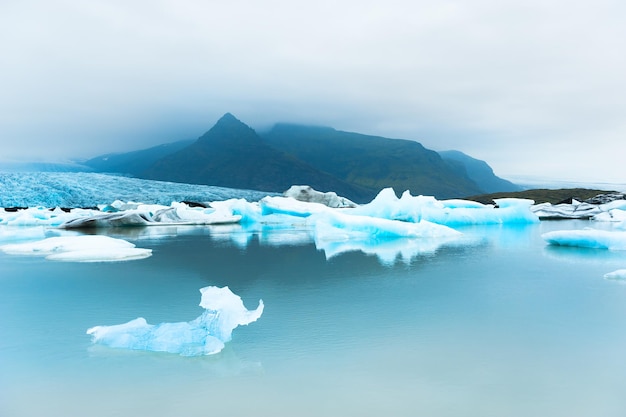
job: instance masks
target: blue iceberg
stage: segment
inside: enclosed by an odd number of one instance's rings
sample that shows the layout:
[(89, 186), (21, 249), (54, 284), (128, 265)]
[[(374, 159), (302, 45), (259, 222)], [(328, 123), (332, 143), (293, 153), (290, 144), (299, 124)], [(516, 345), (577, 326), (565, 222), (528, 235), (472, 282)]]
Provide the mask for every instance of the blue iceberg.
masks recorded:
[(618, 250), (626, 250), (626, 232), (622, 231), (613, 231), (590, 229), (584, 229), (582, 230), (572, 230), (554, 231), (542, 234), (542, 238), (550, 245), (579, 247)]
[(200, 304), (206, 311), (194, 320), (188, 322), (164, 323), (154, 325), (148, 324), (144, 318), (138, 318), (123, 324), (108, 326), (96, 326), (87, 330), (87, 334), (92, 335), (92, 342), (116, 348), (174, 353), (184, 356), (195, 356), (216, 354), (224, 348), (226, 342), (231, 341), (233, 329), (241, 325), (247, 325), (257, 320), (262, 314), (264, 307), (263, 301), (259, 299), (259, 306), (254, 310), (247, 310), (240, 297), (233, 293), (227, 286), (222, 288), (210, 286), (199, 289), (202, 295)]

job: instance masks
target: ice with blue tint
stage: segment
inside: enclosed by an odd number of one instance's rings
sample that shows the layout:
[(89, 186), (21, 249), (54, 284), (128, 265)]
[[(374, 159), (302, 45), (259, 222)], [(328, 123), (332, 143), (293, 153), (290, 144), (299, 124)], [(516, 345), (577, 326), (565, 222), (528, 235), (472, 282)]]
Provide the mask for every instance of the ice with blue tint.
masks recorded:
[(149, 249), (136, 248), (134, 244), (124, 240), (100, 235), (84, 235), (80, 236), (65, 236), (51, 237), (30, 242), (8, 244), (0, 246), (0, 250), (8, 254), (17, 255), (43, 256), (49, 260), (79, 262), (92, 262), (125, 261), (141, 259), (151, 256), (153, 250)]
[(530, 211), (530, 207), (535, 203), (531, 200), (521, 199), (496, 199), (497, 206), (485, 205), (479, 203), (460, 200), (439, 201), (430, 196), (413, 196), (406, 190), (399, 199), (392, 188), (382, 190), (372, 202), (353, 209), (349, 209), (352, 213), (366, 216), (413, 222), (425, 220), (435, 223), (451, 226), (457, 226), (479, 224), (528, 223), (535, 223), (539, 221), (538, 217)]
[(542, 234), (542, 237), (548, 244), (558, 246), (566, 246), (588, 248), (619, 250), (626, 250), (626, 231), (615, 230), (611, 231), (586, 228), (581, 230), (571, 230), (553, 231)]
[(263, 301), (259, 300), (258, 307), (254, 310), (247, 310), (239, 296), (235, 294), (227, 287), (218, 287), (210, 286), (200, 289), (201, 295), (200, 306), (206, 310), (197, 318), (188, 322), (164, 323), (154, 325), (148, 324), (144, 318), (138, 318), (123, 324), (108, 326), (96, 326), (87, 330), (87, 334), (91, 335), (93, 343), (100, 344), (114, 348), (172, 353), (184, 356), (195, 356), (216, 354), (222, 350), (227, 342), (231, 341), (233, 329), (241, 325), (248, 325), (261, 317), (264, 307)]
[(374, 238), (434, 238), (459, 236), (461, 233), (449, 227), (424, 220), (416, 222), (410, 222), (351, 214), (337, 211), (314, 214), (308, 220), (313, 227), (316, 238), (321, 239), (348, 239), (360, 236)]
[(235, 198), (244, 198), (250, 201), (255, 201), (271, 193), (265, 192), (201, 185), (186, 184), (138, 179), (115, 175), (83, 172), (32, 172), (4, 173), (0, 172), (0, 207), (90, 207), (109, 203), (115, 200), (134, 201), (167, 205), (174, 201), (191, 201), (202, 202)]
[(626, 283), (626, 269), (621, 269), (608, 273), (604, 275), (604, 278), (608, 280), (614, 280)]
[(26, 228), (18, 227), (0, 227), (0, 243), (5, 243), (18, 241), (31, 240), (39, 240), (45, 238), (45, 229), (41, 226), (35, 226)]
[(276, 214), (284, 214), (299, 217), (307, 217), (313, 214), (318, 213), (327, 212), (332, 209), (323, 204), (315, 202), (305, 202), (296, 200), (291, 197), (264, 197), (259, 203), (263, 215)]

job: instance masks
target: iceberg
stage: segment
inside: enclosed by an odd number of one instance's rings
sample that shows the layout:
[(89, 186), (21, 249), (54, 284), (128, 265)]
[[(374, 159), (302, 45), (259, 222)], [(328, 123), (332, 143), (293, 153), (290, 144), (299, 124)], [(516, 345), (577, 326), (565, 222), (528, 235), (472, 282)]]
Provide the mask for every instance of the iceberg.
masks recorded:
[(59, 225), (60, 228), (68, 229), (87, 228), (110, 227), (145, 226), (164, 225), (207, 225), (237, 223), (242, 217), (224, 209), (192, 207), (184, 203), (174, 202), (169, 207), (156, 205), (134, 205), (128, 204), (129, 208), (111, 212), (91, 212), (90, 215), (73, 218), (66, 221)]
[[(590, 219), (596, 221), (621, 221), (616, 219), (623, 218), (626, 211), (626, 201), (621, 193), (605, 198), (601, 195), (583, 202), (572, 199), (571, 203), (563, 203), (557, 204), (543, 203), (532, 206), (531, 209), (540, 219)], [(612, 201), (611, 198), (617, 198)]]
[(625, 281), (626, 283), (626, 269), (621, 269), (605, 274), (604, 277), (605, 279), (610, 280)]
[(440, 201), (431, 196), (413, 196), (406, 190), (399, 199), (392, 188), (385, 188), (371, 202), (353, 209), (345, 209), (355, 214), (410, 222), (417, 222), (424, 220), (443, 225), (452, 226), (458, 226), (482, 224), (524, 223), (536, 223), (540, 219), (529, 209), (535, 201), (524, 199), (517, 199), (513, 198), (496, 200), (497, 206), (483, 204), (462, 200), (448, 200)]
[(422, 220), (416, 223), (350, 214), (343, 212), (333, 211), (312, 215), (307, 220), (311, 226), (316, 248), (324, 252), (327, 260), (343, 252), (360, 251), (369, 255), (376, 255), (382, 265), (393, 265), (399, 257), (406, 263), (419, 254), (434, 253), (441, 245), (461, 237), (461, 233), (447, 226), (437, 224)]
[(611, 231), (591, 229), (584, 229), (582, 230), (573, 230), (553, 231), (542, 234), (542, 237), (548, 244), (558, 246), (567, 246), (587, 248), (593, 248), (617, 250), (626, 250), (626, 231)]
[(357, 204), (344, 197), (340, 197), (334, 192), (322, 192), (315, 190), (310, 186), (294, 185), (284, 192), (282, 196), (291, 197), (299, 201), (320, 203), (331, 208), (337, 208), (356, 207)]
[(573, 200), (571, 204), (565, 203), (558, 204), (544, 203), (533, 205), (530, 209), (541, 219), (589, 219), (603, 212), (599, 206)]
[(312, 225), (316, 239), (350, 239), (355, 237), (386, 238), (431, 238), (460, 236), (461, 233), (447, 226), (434, 223), (424, 220), (416, 222), (411, 222), (372, 217), (361, 215), (356, 215), (340, 212), (328, 212), (326, 213), (319, 213), (310, 217), (308, 223)]
[(247, 310), (239, 296), (235, 294), (227, 287), (208, 286), (200, 289), (201, 295), (201, 301), (199, 305), (206, 310), (198, 318), (188, 322), (164, 323), (154, 325), (148, 324), (144, 318), (138, 318), (123, 324), (108, 326), (96, 326), (88, 329), (86, 333), (92, 336), (92, 342), (115, 348), (174, 353), (183, 356), (195, 356), (216, 354), (222, 350), (227, 342), (231, 340), (233, 330), (240, 325), (247, 325), (259, 319), (263, 312), (264, 306), (263, 301), (259, 300), (258, 307), (254, 310)]
[(151, 256), (153, 250), (137, 248), (130, 242), (123, 240), (100, 235), (85, 235), (81, 236), (66, 236), (52, 237), (32, 242), (8, 244), (0, 246), (0, 250), (8, 254), (17, 255), (27, 255), (44, 256), (47, 260), (82, 262), (92, 262), (125, 261), (141, 259)]

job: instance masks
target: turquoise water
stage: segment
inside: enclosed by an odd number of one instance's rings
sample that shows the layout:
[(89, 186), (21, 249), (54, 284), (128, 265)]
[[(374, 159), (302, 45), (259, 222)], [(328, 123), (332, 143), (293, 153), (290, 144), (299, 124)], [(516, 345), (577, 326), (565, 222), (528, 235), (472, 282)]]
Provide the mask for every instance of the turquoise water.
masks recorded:
[[(37, 258), (0, 255), (0, 416), (313, 416), (626, 416), (626, 285), (603, 279), (603, 274), (626, 267), (626, 252), (547, 247), (539, 235), (550, 230), (610, 227), (581, 221), (563, 221), (524, 226), (473, 227), (464, 229), (467, 239), (394, 265), (383, 265), (377, 257), (359, 252), (344, 253), (328, 260), (301, 231), (280, 231), (251, 236), (223, 228), (138, 229), (110, 232), (154, 251), (152, 258), (118, 263), (58, 263)], [(266, 309), (257, 323), (237, 328), (225, 350), (214, 356), (187, 358), (169, 354), (119, 350), (93, 345), (85, 331), (91, 326), (117, 324), (142, 316), (152, 323), (194, 320), (201, 312), (199, 288), (209, 285), (228, 286), (252, 309), (263, 298)]]

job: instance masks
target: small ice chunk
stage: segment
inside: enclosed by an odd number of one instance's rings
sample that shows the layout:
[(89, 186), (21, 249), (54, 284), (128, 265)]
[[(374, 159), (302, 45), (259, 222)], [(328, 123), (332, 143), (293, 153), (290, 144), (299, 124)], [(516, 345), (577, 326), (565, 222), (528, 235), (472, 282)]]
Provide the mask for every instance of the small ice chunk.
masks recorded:
[(604, 278), (608, 280), (613, 280), (626, 281), (626, 269), (621, 269), (608, 273), (604, 275)]
[(92, 335), (92, 342), (116, 348), (174, 353), (184, 356), (194, 356), (216, 354), (224, 348), (225, 343), (231, 340), (233, 330), (240, 325), (247, 325), (257, 320), (262, 314), (264, 307), (263, 301), (259, 299), (259, 306), (254, 310), (247, 310), (239, 296), (235, 294), (227, 287), (218, 287), (210, 286), (199, 289), (202, 295), (200, 304), (205, 310), (197, 319), (187, 322), (165, 323), (154, 325), (148, 324), (144, 318), (138, 318), (123, 324), (108, 326), (96, 326), (87, 330), (87, 334)]
[(626, 250), (626, 232), (620, 231), (611, 231), (591, 229), (585, 229), (581, 230), (571, 230), (555, 231), (544, 233), (541, 237), (549, 244), (559, 246), (568, 246), (588, 248), (594, 248), (618, 250)]
[(329, 207), (321, 203), (300, 201), (290, 197), (276, 197), (268, 196), (259, 201), (263, 215), (276, 214), (285, 214), (298, 217), (307, 217), (315, 213), (325, 212), (330, 210)]
[(32, 242), (9, 244), (0, 246), (0, 250), (6, 253), (16, 255), (28, 255), (45, 256), (46, 259), (63, 261), (86, 262), (125, 261), (145, 258), (151, 256), (152, 250), (136, 248), (134, 244), (124, 240), (100, 235), (82, 235), (80, 236), (68, 236), (52, 237)]
[(304, 185), (293, 185), (288, 190), (283, 193), (283, 197), (290, 197), (299, 201), (308, 202), (320, 203), (333, 208), (338, 208), (355, 207), (358, 205), (344, 197), (340, 197), (334, 192), (321, 192), (313, 189), (312, 187)]

